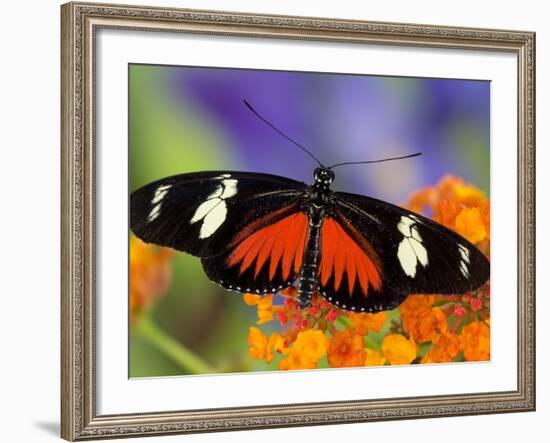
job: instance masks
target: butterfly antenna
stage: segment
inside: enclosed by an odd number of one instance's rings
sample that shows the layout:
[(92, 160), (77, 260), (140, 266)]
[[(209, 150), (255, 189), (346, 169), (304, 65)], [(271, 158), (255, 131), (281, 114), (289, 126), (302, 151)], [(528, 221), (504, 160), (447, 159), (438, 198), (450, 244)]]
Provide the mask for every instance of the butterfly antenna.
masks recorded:
[(338, 166), (358, 164), (363, 164), (380, 163), (389, 161), (398, 160), (416, 157), (422, 155), (421, 151), (416, 153), (410, 154), (402, 156), (387, 158), (376, 160), (367, 161), (345, 162), (336, 164), (328, 167), (328, 169), (332, 169)]
[(325, 166), (320, 162), (318, 158), (313, 155), (309, 150), (285, 134), (277, 128), (256, 111), (252, 106), (247, 100), (243, 100), (244, 103), (250, 111), (256, 115), (257, 117), (274, 130), (279, 134), (292, 143), (305, 152), (311, 157), (322, 167)]

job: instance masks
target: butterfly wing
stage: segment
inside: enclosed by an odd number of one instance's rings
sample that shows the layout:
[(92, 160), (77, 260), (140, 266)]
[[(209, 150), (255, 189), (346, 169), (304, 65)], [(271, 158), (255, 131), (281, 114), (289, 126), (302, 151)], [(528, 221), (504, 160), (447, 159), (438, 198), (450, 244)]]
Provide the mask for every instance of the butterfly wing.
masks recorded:
[[(236, 235), (267, 212), (272, 213), (288, 207), (302, 194), (305, 184), (279, 176), (255, 173), (222, 171), (208, 171), (171, 176), (149, 184), (132, 193), (130, 200), (130, 226), (134, 234), (146, 242), (169, 247), (201, 257), (219, 254), (228, 248), (230, 242)], [(283, 210), (279, 215), (285, 215)]]
[(438, 294), (458, 294), (477, 289), (489, 279), (489, 263), (486, 257), (472, 244), (454, 232), (422, 216), (382, 201), (354, 194), (334, 193), (330, 214), (325, 220), (321, 229), (321, 263), (319, 271), (320, 291), (331, 302), (345, 309), (374, 312), (394, 308), (409, 294), (415, 293)]
[(297, 252), (298, 244), (307, 233), (307, 219), (299, 208), (306, 185), (290, 179), (272, 175), (241, 172), (216, 171), (176, 175), (150, 184), (132, 193), (130, 203), (130, 221), (132, 231), (144, 241), (174, 248), (202, 258), (203, 266), (209, 278), (229, 289), (244, 290), (263, 293), (290, 285), (296, 277), (302, 254)]
[(255, 292), (259, 294), (274, 293), (291, 285), (296, 279), (301, 269), (305, 244), (309, 227), (307, 215), (299, 209), (299, 201), (279, 210), (280, 211), (267, 212), (250, 224), (231, 241), (231, 246), (227, 252), (216, 256), (203, 258), (202, 264), (209, 278), (226, 288), (242, 292)]

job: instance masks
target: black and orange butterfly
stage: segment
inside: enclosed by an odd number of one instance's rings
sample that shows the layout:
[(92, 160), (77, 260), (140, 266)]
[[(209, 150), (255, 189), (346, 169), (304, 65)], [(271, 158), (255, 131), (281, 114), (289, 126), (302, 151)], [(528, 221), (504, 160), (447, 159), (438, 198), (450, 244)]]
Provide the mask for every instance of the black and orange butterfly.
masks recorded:
[(330, 185), (335, 177), (333, 167), (354, 163), (369, 163), (413, 157), (419, 154), (367, 162), (351, 162), (325, 167), (307, 150), (273, 126), (245, 102), (256, 115), (279, 133), (313, 157), (321, 165), (314, 170), (314, 182), (311, 186), (285, 177), (251, 172), (211, 171), (183, 174), (161, 179), (132, 193), (130, 203), (130, 222), (132, 231), (144, 241), (186, 252), (201, 258), (203, 268), (210, 279), (228, 289), (244, 293), (275, 293), (298, 282), (299, 305), (303, 308), (309, 306), (314, 292), (318, 292), (331, 303), (342, 309), (360, 312), (374, 312), (396, 308), (409, 294), (459, 294), (477, 289), (488, 280), (490, 267), (487, 259), (476, 247), (456, 233), (429, 219), (386, 202), (355, 194), (330, 191)]

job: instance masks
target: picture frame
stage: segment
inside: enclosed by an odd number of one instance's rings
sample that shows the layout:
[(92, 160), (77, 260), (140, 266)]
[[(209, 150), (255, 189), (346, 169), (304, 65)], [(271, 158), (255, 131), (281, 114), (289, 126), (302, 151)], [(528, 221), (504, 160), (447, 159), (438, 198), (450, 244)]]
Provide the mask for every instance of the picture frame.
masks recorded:
[[(531, 32), (372, 22), (335, 19), (296, 17), (72, 2), (61, 6), (62, 145), (61, 210), (62, 225), (61, 378), (61, 437), (71, 441), (99, 438), (204, 432), (404, 419), (529, 411), (535, 410), (535, 34)], [(516, 272), (517, 290), (508, 289), (510, 301), (516, 311), (515, 387), (511, 389), (478, 390), (451, 394), (407, 395), (385, 398), (320, 400), (312, 395), (310, 400), (233, 406), (208, 404), (179, 410), (168, 404), (165, 409), (126, 410), (104, 413), (98, 412), (104, 402), (98, 394), (106, 379), (97, 358), (101, 345), (97, 332), (101, 327), (99, 289), (110, 283), (98, 280), (98, 257), (108, 246), (98, 227), (98, 213), (106, 212), (96, 192), (106, 177), (98, 153), (98, 89), (102, 78), (97, 66), (98, 32), (113, 31), (127, 36), (142, 35), (217, 37), (217, 41), (233, 39), (254, 39), (256, 46), (275, 41), (283, 45), (295, 42), (338, 45), (375, 46), (381, 51), (391, 51), (395, 48), (429, 51), (472, 51), (488, 57), (504, 53), (513, 57), (517, 81), (515, 89), (517, 133), (515, 142), (517, 207), (513, 218), (517, 224), (517, 261)], [(499, 162), (499, 153), (493, 145), (492, 162)], [(207, 379), (192, 379), (189, 383), (210, 383)], [(128, 193), (126, 187), (118, 192)]]

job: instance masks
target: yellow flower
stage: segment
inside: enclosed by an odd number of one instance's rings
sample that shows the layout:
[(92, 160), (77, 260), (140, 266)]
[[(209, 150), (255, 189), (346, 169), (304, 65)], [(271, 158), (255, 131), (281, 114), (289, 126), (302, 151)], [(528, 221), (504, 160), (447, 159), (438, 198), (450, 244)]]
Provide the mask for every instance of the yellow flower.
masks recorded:
[(463, 352), (466, 361), (486, 361), (490, 359), (490, 332), (489, 327), (485, 322), (477, 321), (469, 324), (464, 327), (460, 335), (460, 346)]
[(285, 349), (284, 344), (284, 339), (277, 333), (272, 333), (269, 337), (265, 336), (261, 330), (255, 327), (250, 327), (249, 330), (248, 340), (249, 348), (249, 354), (252, 358), (257, 360), (264, 359), (267, 363), (271, 363), (274, 357), (273, 350), (280, 352), (284, 352)]
[(353, 326), (356, 333), (362, 335), (367, 335), (370, 329), (375, 332), (380, 332), (385, 323), (387, 316), (387, 314), (384, 310), (375, 314), (367, 313), (356, 313), (352, 312), (348, 314)]
[(474, 244), (484, 240), (488, 235), (480, 210), (477, 208), (464, 208), (457, 217), (455, 223), (455, 231)]
[(260, 325), (269, 322), (273, 320), (273, 307), (272, 302), (273, 298), (273, 294), (262, 297), (262, 296), (255, 294), (247, 293), (243, 295), (244, 302), (248, 305), (257, 305), (257, 311), (258, 319), (257, 324)]
[(366, 356), (364, 347), (363, 336), (353, 332), (352, 329), (347, 328), (340, 332), (336, 332), (330, 343), (328, 351), (328, 362), (331, 367), (350, 367), (363, 366), (365, 361)]
[(303, 358), (303, 356), (298, 353), (294, 352), (290, 352), (287, 357), (279, 361), (279, 369), (282, 370), (310, 369), (316, 369), (316, 362), (311, 361), (307, 359)]
[(487, 201), (483, 202), (480, 208), (481, 215), (483, 223), (485, 228), (487, 240), (488, 239), (489, 241), (490, 237), (490, 200), (485, 200)]
[(416, 358), (417, 352), (416, 344), (412, 338), (408, 339), (400, 334), (391, 334), (384, 337), (381, 347), (385, 358), (393, 365), (409, 364)]
[(248, 337), (249, 350), (249, 354), (252, 358), (256, 360), (265, 359), (268, 355), (268, 339), (261, 330), (255, 327), (250, 327)]
[(321, 330), (308, 329), (304, 331), (299, 332), (293, 346), (293, 352), (298, 353), (305, 359), (316, 362), (327, 352), (328, 344), (328, 339)]
[(367, 348), (365, 348), (365, 355), (366, 355), (364, 363), (365, 366), (382, 366), (385, 364), (386, 360), (382, 355), (382, 354), (377, 351), (373, 349)]
[(255, 305), (257, 305), (260, 301), (262, 297), (260, 295), (256, 294), (249, 293), (245, 293), (243, 296), (243, 299), (246, 304), (250, 306)]
[(326, 353), (328, 345), (328, 339), (321, 330), (307, 329), (298, 333), (296, 339), (292, 348), (283, 350), (287, 353), (287, 356), (279, 362), (279, 369), (283, 370), (300, 369), (311, 369), (316, 368), (318, 360)]

